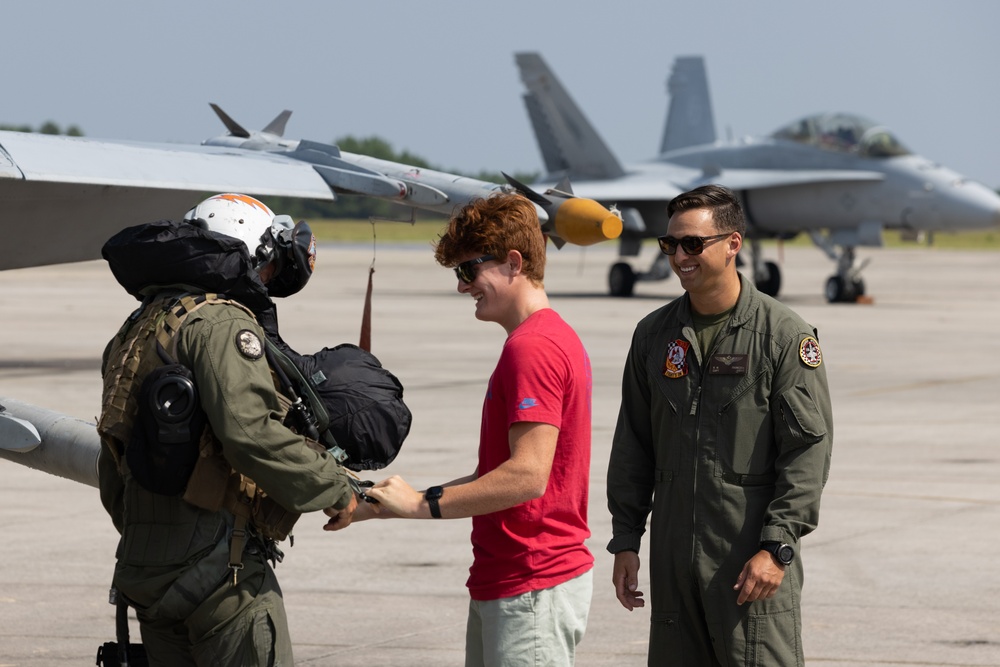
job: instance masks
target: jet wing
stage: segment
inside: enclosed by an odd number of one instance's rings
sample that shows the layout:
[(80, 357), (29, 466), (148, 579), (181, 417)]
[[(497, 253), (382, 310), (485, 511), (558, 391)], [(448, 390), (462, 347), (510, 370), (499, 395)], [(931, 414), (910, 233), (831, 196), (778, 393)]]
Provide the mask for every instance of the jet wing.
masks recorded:
[(699, 186), (713, 183), (723, 185), (731, 189), (740, 191), (814, 183), (882, 181), (886, 176), (878, 172), (854, 170), (753, 170), (731, 169), (715, 172), (666, 166), (662, 174), (653, 171), (631, 175), (615, 180), (584, 180), (573, 182), (573, 191), (577, 196), (594, 199), (601, 202), (620, 203), (663, 200), (665, 206), (669, 200), (681, 193)]
[(857, 170), (815, 170), (725, 169), (714, 175), (706, 173), (690, 184), (691, 188), (710, 183), (717, 183), (734, 190), (748, 190), (817, 183), (844, 182), (869, 182), (885, 180), (885, 174), (880, 172)]
[(259, 196), (284, 196), (325, 200), (335, 199), (332, 190), (310, 164), (270, 153), (221, 147), (175, 144), (144, 144), (0, 131), (0, 232), (5, 240), (0, 246), (0, 270), (100, 258), (100, 247), (114, 233), (127, 226), (158, 219), (179, 217), (208, 192), (240, 191)]
[(308, 163), (293, 160), (278, 154), (214, 146), (136, 143), (0, 131), (0, 177), (22, 178), (27, 181), (97, 185), (133, 188), (153, 188), (192, 191), (219, 192), (234, 190), (250, 191), (254, 194), (332, 200), (334, 196), (325, 182)]

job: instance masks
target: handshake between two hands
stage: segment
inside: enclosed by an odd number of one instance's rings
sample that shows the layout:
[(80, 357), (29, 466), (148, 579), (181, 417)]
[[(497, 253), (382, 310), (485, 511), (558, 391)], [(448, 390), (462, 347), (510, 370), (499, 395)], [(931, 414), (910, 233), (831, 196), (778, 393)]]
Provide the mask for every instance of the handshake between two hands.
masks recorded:
[(373, 518), (388, 518), (415, 515), (423, 501), (423, 495), (414, 489), (400, 477), (393, 476), (377, 483), (366, 480), (361, 480), (350, 474), (348, 478), (354, 493), (350, 503), (342, 509), (328, 508), (323, 511), (330, 519), (324, 526), (324, 530), (333, 531), (345, 528), (352, 523)]

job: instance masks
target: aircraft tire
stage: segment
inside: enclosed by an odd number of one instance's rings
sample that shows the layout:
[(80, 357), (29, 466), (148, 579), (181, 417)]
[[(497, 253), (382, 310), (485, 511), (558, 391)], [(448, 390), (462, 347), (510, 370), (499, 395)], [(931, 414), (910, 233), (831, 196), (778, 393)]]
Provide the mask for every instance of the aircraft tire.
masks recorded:
[(623, 297), (628, 297), (632, 296), (636, 279), (635, 273), (631, 266), (625, 262), (619, 262), (612, 265), (609, 271), (609, 291), (612, 296)]
[(848, 302), (854, 302), (859, 297), (865, 294), (866, 287), (864, 282), (861, 278), (851, 281), (849, 285), (840, 275), (830, 276), (826, 284), (825, 291), (825, 295), (829, 303)]
[(853, 289), (849, 288), (845, 280), (840, 275), (834, 275), (827, 280), (825, 288), (825, 295), (828, 302), (833, 303), (848, 302), (854, 300)]
[(779, 293), (781, 285), (781, 274), (780, 269), (776, 263), (769, 261), (764, 264), (767, 271), (767, 279), (755, 281), (757, 289), (768, 296), (775, 297)]
[(825, 287), (825, 297), (829, 303), (836, 303), (842, 300), (844, 289), (844, 280), (839, 276), (831, 276), (827, 281)]

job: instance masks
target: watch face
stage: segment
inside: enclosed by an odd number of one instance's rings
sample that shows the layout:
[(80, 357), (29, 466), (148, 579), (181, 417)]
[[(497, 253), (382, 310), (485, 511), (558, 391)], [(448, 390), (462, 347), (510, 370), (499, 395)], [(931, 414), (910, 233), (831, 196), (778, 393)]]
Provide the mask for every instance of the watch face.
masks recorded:
[(436, 500), (441, 498), (443, 494), (443, 487), (439, 486), (435, 486), (427, 489), (425, 493), (425, 498), (428, 500)]
[(788, 545), (782, 545), (778, 550), (777, 557), (780, 562), (786, 565), (791, 563), (794, 557), (794, 551), (792, 547)]

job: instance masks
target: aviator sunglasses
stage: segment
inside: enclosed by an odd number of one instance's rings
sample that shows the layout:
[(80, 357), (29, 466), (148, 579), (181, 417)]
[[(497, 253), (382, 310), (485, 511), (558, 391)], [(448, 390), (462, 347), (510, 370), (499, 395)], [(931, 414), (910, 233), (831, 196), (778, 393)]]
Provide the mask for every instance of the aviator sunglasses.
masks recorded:
[(475, 259), (470, 260), (461, 263), (454, 268), (456, 276), (463, 282), (467, 284), (471, 284), (476, 279), (477, 275), (476, 266), (485, 262), (496, 259), (495, 256), (487, 254)]
[(678, 246), (682, 247), (686, 254), (691, 255), (697, 255), (701, 254), (706, 246), (710, 243), (730, 236), (733, 232), (725, 233), (706, 237), (700, 236), (686, 236), (680, 239), (670, 236), (658, 237), (657, 241), (661, 250), (664, 254), (672, 256), (676, 253)]

